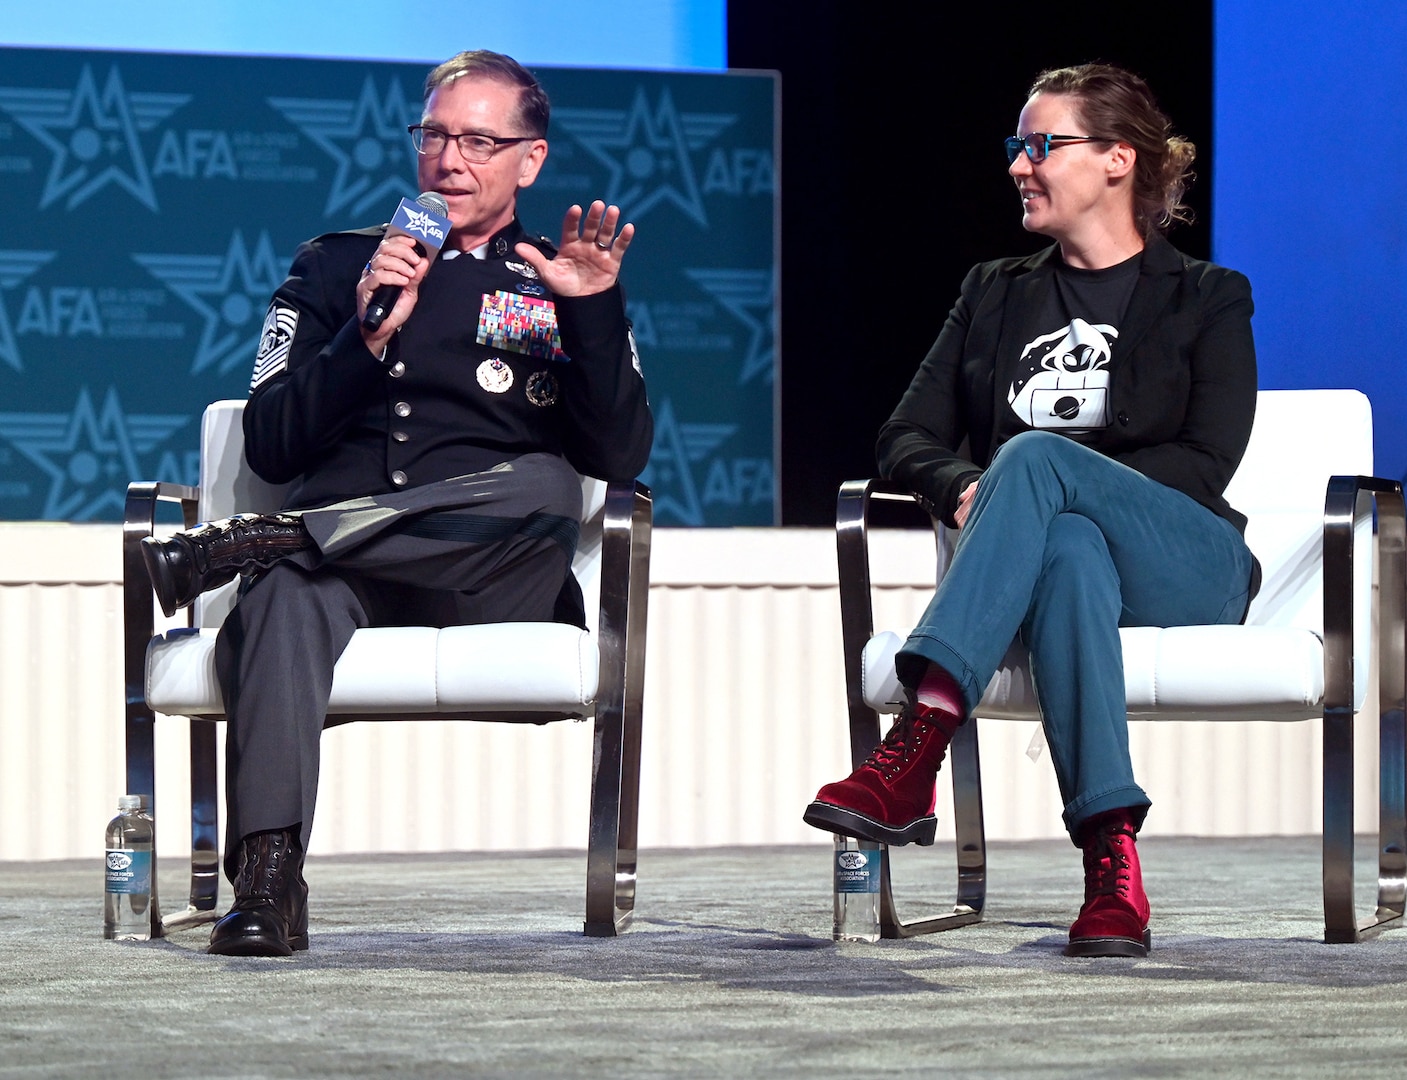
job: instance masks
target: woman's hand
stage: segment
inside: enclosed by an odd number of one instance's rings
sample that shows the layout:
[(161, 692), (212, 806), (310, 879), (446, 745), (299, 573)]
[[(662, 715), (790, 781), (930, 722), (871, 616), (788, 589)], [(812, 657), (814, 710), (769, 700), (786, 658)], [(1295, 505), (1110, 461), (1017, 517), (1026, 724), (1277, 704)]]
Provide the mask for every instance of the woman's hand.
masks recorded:
[(964, 527), (971, 510), (971, 505), (979, 482), (974, 479), (960, 494), (958, 504), (954, 512), (954, 519), (959, 530)]

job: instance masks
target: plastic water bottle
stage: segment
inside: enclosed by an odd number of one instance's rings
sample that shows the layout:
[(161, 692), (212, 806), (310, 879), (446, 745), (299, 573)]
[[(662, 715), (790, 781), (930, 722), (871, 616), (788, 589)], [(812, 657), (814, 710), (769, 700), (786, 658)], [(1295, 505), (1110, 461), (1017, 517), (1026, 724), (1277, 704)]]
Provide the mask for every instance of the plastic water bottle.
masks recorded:
[(879, 898), (882, 851), (879, 843), (843, 836), (836, 834), (834, 851), (834, 941), (849, 941), (878, 942), (880, 935)]
[(118, 814), (109, 824), (106, 831), (104, 935), (106, 939), (146, 941), (150, 936), (150, 918), (152, 854), (154, 827), (153, 819), (145, 812), (146, 796), (127, 794), (118, 799)]

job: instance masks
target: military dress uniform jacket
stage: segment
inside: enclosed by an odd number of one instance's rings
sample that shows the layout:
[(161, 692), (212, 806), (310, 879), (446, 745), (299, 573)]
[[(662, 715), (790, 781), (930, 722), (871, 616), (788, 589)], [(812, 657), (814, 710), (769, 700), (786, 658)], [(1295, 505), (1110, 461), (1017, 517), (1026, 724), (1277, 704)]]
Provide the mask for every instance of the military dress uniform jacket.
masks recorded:
[(630, 481), (645, 468), (652, 441), (652, 421), (619, 286), (587, 297), (554, 298), (513, 248), (521, 240), (554, 254), (548, 241), (528, 236), (516, 220), (489, 241), (487, 258), (439, 257), (421, 284), (416, 308), (381, 358), (370, 353), (358, 332), (355, 288), (386, 227), (328, 234), (303, 244), (269, 308), (244, 419), (247, 459), (255, 472), (271, 483), (292, 483), (284, 508), (309, 509), (356, 497), (380, 495), (484, 470), (528, 452), (563, 455), (579, 472), (610, 481)]
[[(1243, 531), (1246, 519), (1226, 503), (1223, 493), (1247, 446), (1255, 408), (1258, 377), (1250, 322), (1253, 308), (1249, 283), (1243, 274), (1183, 255), (1158, 235), (1145, 248), (1139, 276), (1112, 348), (1110, 399), (1111, 424), (1085, 440), (1092, 448), (1196, 500)], [(1036, 324), (1059, 261), (1057, 246), (1032, 256), (978, 264), (965, 278), (959, 299), (902, 400), (879, 434), (878, 457), (882, 474), (904, 484), (926, 501), (929, 510), (951, 525), (960, 492), (985, 469), (1003, 443), (1028, 427), (1006, 403), (1021, 347), (1044, 329)], [(965, 438), (969, 444), (969, 457), (957, 453)]]

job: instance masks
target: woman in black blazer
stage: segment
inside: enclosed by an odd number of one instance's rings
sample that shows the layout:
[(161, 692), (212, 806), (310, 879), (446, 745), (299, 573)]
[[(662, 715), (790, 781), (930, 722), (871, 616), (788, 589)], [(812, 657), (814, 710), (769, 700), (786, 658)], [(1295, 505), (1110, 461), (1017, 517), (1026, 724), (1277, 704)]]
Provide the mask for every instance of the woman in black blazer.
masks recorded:
[(1056, 241), (1038, 256), (985, 263), (971, 270), (937, 340), (878, 440), (881, 471), (908, 486), (931, 512), (960, 532), (949, 571), (896, 661), (909, 697), (902, 716), (865, 763), (846, 779), (823, 787), (804, 818), (819, 828), (890, 844), (933, 843), (935, 780), (947, 743), (978, 702), (1011, 641), (1018, 635), (1028, 647), (1047, 740), (1065, 805), (1064, 824), (1084, 854), (1087, 895), (1066, 949), (1070, 955), (1146, 956), (1152, 936), (1134, 839), (1151, 802), (1132, 776), (1119, 626), (1238, 623), (1255, 591), (1258, 568), (1242, 537), (1245, 521), (1222, 497), (1249, 439), (1257, 390), (1249, 286), (1243, 275), (1181, 255), (1161, 235), (1186, 213), (1181, 201), (1195, 148), (1176, 136), (1141, 78), (1106, 64), (1046, 71), (1037, 79), (1006, 148), (1027, 229)]

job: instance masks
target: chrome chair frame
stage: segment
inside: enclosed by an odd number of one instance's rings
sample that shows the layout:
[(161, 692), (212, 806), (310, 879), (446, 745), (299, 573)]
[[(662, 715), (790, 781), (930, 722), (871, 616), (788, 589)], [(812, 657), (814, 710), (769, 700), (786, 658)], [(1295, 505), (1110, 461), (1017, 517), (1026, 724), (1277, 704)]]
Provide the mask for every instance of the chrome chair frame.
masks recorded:
[[(1407, 696), (1407, 657), (1404, 627), (1407, 609), (1407, 519), (1401, 483), (1372, 477), (1335, 475), (1328, 483), (1325, 502), (1323, 555), (1325, 688), (1323, 710), (1323, 891), (1326, 943), (1358, 942), (1398, 923), (1407, 900), (1407, 735), (1404, 731), (1404, 700)], [(1379, 715), (1379, 815), (1377, 900), (1374, 914), (1359, 920), (1354, 904), (1354, 589), (1354, 526), (1376, 513), (1379, 578), (1379, 615), (1377, 624)], [(873, 500), (918, 504), (914, 496), (893, 482), (871, 479), (844, 482), (837, 502), (837, 545), (843, 645), (852, 763), (858, 767), (881, 738), (879, 715), (863, 700), (862, 651), (874, 633), (868, 543), (869, 513)], [(899, 939), (980, 922), (986, 895), (986, 858), (977, 721), (963, 725), (950, 748), (958, 881), (953, 913), (904, 923), (894, 902), (886, 848), (881, 881), (881, 934)], [(939, 579), (947, 567), (942, 523), (929, 518), (935, 530)]]
[[(607, 485), (602, 523), (599, 620), (596, 635), (600, 667), (595, 709), (584, 931), (586, 936), (609, 937), (623, 932), (631, 922), (636, 898), (640, 764), (652, 503), (649, 488), (637, 483)], [(198, 522), (200, 492), (194, 487), (158, 482), (139, 482), (128, 486), (123, 529), (125, 724), (127, 791), (146, 795), (154, 818), (158, 821), (155, 781), (155, 718), (145, 696), (146, 652), (154, 634), (154, 596), (140, 552), (140, 541), (153, 533), (160, 503), (178, 503), (187, 529)], [(153, 872), (151, 912), (153, 938), (175, 929), (216, 919), (220, 872), (219, 821), (215, 716), (190, 717), (191, 803), (191, 884), (187, 908), (162, 918)], [(386, 713), (383, 718), (401, 720), (478, 720), (537, 723), (584, 717), (557, 713)], [(328, 726), (370, 718), (363, 715), (328, 715)], [(158, 863), (153, 839), (153, 871)]]

